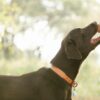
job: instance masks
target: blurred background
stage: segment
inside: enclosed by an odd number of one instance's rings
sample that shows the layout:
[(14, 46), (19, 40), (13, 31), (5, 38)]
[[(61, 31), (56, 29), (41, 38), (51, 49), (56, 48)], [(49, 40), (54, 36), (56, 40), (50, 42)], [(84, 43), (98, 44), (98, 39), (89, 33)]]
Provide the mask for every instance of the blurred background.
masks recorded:
[[(3, 75), (20, 75), (34, 71), (35, 71), (44, 66), (49, 67), (50, 65), (50, 60), (54, 57), (60, 46), (60, 44), (62, 40), (67, 33), (74, 28), (81, 27), (81, 28), (89, 24), (94, 21), (100, 22), (100, 0), (0, 0), (0, 74)], [(99, 46), (93, 51), (92, 51), (88, 58), (85, 60), (81, 67), (78, 75), (76, 80), (79, 84), (75, 91), (73, 93), (73, 100), (100, 100), (100, 46)]]

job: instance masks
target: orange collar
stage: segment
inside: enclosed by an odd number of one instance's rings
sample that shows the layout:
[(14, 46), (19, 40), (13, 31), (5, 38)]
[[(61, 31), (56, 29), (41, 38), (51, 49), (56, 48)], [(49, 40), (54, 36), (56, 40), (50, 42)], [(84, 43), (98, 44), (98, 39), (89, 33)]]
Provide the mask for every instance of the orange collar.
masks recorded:
[(74, 81), (67, 75), (61, 70), (57, 67), (56, 66), (53, 66), (51, 67), (52, 71), (53, 71), (59, 76), (63, 79), (69, 84), (73, 87), (77, 87), (78, 83), (77, 85), (77, 82)]

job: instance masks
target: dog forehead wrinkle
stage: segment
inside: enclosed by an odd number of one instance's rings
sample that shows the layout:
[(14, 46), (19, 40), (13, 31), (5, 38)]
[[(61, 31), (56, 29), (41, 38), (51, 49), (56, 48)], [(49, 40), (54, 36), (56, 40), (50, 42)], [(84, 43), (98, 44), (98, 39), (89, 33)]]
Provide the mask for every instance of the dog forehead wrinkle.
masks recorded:
[(73, 29), (68, 35), (68, 39), (75, 40), (82, 35), (81, 32), (81, 28), (75, 28), (77, 29)]
[(72, 30), (69, 34), (73, 36), (79, 33), (81, 33), (81, 28), (76, 28)]

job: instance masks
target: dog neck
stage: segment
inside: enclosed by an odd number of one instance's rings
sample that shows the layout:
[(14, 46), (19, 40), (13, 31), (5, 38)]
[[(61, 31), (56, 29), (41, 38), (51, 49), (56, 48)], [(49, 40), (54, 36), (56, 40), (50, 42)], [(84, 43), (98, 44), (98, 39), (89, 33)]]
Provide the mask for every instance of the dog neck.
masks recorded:
[(76, 78), (80, 65), (81, 64), (83, 60), (76, 60), (68, 59), (64, 53), (63, 49), (61, 48), (56, 55), (51, 61), (51, 64), (55, 66), (56, 66), (66, 74), (73, 80)]

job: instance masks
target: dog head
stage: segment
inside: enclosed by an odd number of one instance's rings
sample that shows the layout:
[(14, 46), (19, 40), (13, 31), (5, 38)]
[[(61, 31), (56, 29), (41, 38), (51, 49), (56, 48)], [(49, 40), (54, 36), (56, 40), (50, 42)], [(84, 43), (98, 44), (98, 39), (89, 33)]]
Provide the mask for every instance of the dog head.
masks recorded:
[(69, 33), (67, 37), (65, 37), (65, 38), (62, 43), (62, 44), (64, 47), (64, 49), (68, 59), (75, 59), (79, 60), (83, 58), (83, 56), (86, 57), (87, 57), (87, 56), (91, 50), (92, 51), (100, 42), (100, 37), (94, 38), (93, 37), (98, 31), (98, 26), (96, 22), (92, 23), (84, 28), (77, 28), (73, 30)]

